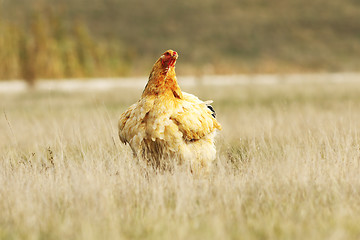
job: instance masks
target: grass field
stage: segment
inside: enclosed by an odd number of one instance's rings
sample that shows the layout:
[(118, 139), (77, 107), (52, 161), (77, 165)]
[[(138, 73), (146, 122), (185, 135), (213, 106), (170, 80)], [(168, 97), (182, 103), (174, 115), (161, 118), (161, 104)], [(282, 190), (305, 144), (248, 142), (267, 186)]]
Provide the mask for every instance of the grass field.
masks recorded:
[(211, 175), (204, 177), (193, 176), (180, 167), (173, 173), (158, 174), (143, 169), (133, 160), (129, 148), (120, 144), (117, 135), (117, 119), (120, 113), (138, 98), (142, 90), (121, 89), (108, 92), (71, 93), (51, 92), (33, 92), (0, 96), (2, 111), (0, 121), (0, 239), (302, 239), (360, 239), (360, 132), (360, 83), (247, 85), (234, 87), (209, 87), (184, 89), (197, 95), (204, 100), (213, 99), (223, 129), (217, 137), (218, 156)]

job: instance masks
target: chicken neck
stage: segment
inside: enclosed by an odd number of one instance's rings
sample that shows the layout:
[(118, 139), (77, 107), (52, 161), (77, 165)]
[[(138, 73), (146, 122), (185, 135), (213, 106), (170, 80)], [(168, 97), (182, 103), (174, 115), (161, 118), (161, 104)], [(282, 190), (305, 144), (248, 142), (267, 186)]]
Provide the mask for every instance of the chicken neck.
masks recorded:
[(169, 67), (165, 67), (158, 61), (154, 66), (150, 74), (148, 82), (143, 92), (142, 97), (149, 96), (164, 96), (166, 97), (182, 99), (183, 97), (181, 90), (177, 82), (176, 78), (175, 67), (171, 65)]

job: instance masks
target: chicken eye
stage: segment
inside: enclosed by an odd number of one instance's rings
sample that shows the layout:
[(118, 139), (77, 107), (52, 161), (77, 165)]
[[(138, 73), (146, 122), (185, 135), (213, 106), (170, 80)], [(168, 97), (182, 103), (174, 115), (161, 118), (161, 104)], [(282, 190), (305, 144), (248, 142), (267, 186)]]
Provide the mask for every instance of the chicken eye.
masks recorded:
[(165, 55), (168, 56), (171, 54), (168, 52), (166, 52)]

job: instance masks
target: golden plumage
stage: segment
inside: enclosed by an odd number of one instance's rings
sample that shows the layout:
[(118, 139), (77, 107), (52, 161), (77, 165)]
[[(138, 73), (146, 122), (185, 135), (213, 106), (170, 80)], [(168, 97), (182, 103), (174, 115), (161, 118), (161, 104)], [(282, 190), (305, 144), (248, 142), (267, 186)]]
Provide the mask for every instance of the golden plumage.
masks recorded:
[(150, 74), (148, 82), (139, 101), (130, 107), (120, 116), (119, 123), (119, 135), (121, 142), (129, 144), (134, 154), (137, 158), (147, 162), (156, 168), (166, 168), (170, 166), (175, 162), (180, 163), (188, 163), (193, 171), (202, 168), (208, 169), (215, 158), (216, 152), (214, 141), (214, 137), (217, 129), (221, 129), (220, 125), (215, 118), (212, 107), (208, 107), (208, 102), (204, 102), (200, 100), (195, 96), (181, 91), (176, 79), (175, 69), (175, 65), (178, 55), (175, 51), (167, 50), (155, 63)]

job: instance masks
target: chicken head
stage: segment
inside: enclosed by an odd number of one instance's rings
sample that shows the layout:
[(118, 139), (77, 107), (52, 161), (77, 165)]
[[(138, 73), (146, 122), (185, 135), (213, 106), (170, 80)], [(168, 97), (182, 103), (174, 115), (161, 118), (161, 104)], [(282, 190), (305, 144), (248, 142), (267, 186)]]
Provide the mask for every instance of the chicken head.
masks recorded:
[(161, 62), (164, 67), (166, 68), (173, 67), (175, 64), (178, 57), (178, 55), (176, 51), (171, 50), (167, 50), (160, 58), (161, 58)]

